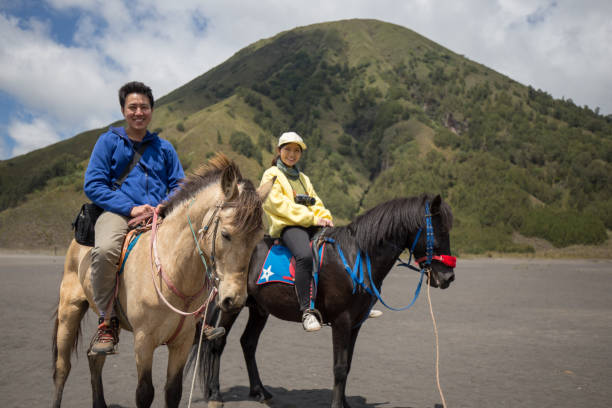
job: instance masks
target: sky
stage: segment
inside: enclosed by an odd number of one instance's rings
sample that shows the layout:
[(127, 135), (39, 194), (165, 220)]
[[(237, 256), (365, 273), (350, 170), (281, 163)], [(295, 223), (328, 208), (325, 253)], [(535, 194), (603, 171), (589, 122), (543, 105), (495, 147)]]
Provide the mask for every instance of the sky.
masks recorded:
[(407, 27), (459, 54), (485, 65), (522, 83), (547, 92), (556, 98), (572, 99), (577, 105), (600, 109), (601, 114), (612, 114), (612, 1), (604, 0), (243, 0), (0, 0), (0, 160), (5, 160), (71, 137), (83, 131), (106, 126), (122, 117), (117, 98), (117, 89), (126, 82), (138, 80), (150, 86), (159, 98), (223, 62), (244, 47), (256, 41), (299, 26), (352, 18), (373, 18)]

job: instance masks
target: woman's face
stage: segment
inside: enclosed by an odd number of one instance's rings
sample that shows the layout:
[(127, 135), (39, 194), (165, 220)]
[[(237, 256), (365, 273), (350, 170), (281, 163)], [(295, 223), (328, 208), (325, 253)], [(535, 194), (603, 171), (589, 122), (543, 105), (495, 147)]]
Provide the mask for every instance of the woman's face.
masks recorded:
[(282, 161), (285, 165), (289, 167), (293, 167), (301, 158), (302, 150), (298, 144), (294, 143), (289, 143), (282, 146), (279, 151), (280, 157)]

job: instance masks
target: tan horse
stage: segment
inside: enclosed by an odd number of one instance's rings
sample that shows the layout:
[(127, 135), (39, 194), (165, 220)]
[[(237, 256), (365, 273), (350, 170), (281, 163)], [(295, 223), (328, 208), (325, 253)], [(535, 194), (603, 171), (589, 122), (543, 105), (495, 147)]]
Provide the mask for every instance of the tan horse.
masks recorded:
[[(256, 244), (263, 237), (262, 202), (271, 187), (271, 183), (256, 190), (250, 181), (242, 178), (237, 165), (219, 153), (208, 164), (186, 178), (180, 189), (164, 206), (161, 212), (163, 219), (156, 236), (158, 257), (167, 278), (179, 293), (189, 296), (199, 294), (190, 302), (189, 313), (206, 303), (209, 290), (200, 291), (206, 281), (207, 273), (199, 252), (198, 245), (210, 270), (214, 264), (218, 285), (218, 302), (223, 311), (239, 311), (246, 301), (246, 277), (250, 256)], [(155, 283), (160, 288), (162, 296), (174, 307), (186, 312), (186, 302), (171, 289), (154, 267), (151, 230), (142, 234), (129, 256), (119, 280), (118, 302), (121, 327), (133, 332), (138, 379), (136, 401), (137, 407), (150, 407), (154, 394), (151, 371), (154, 349), (166, 343), (169, 351), (165, 391), (166, 407), (178, 407), (182, 392), (183, 369), (191, 346), (194, 340), (196, 320), (193, 316), (186, 317), (180, 327), (182, 316), (170, 309), (156, 292)], [(60, 406), (64, 386), (71, 368), (70, 357), (78, 342), (81, 320), (89, 307), (95, 310), (90, 281), (90, 247), (82, 246), (73, 241), (67, 251), (53, 338), (54, 374), (55, 392), (54, 407)], [(94, 407), (106, 407), (102, 383), (102, 370), (105, 360), (105, 355), (91, 355), (89, 359)]]

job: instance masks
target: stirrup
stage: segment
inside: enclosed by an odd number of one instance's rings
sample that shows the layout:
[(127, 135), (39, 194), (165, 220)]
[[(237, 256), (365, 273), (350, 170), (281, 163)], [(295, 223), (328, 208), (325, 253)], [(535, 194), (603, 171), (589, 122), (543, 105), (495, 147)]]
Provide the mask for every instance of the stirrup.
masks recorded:
[(323, 324), (323, 319), (321, 314), (317, 309), (314, 308), (310, 309), (305, 309), (302, 315), (303, 316), (309, 313), (309, 314), (313, 314), (317, 319), (322, 326)]
[[(312, 332), (320, 330), (322, 326), (322, 317), (319, 311), (315, 309), (308, 309), (303, 312), (302, 317), (302, 322), (304, 330), (308, 332)], [(313, 326), (309, 327), (306, 326), (306, 321), (310, 318), (316, 321), (312, 322)]]

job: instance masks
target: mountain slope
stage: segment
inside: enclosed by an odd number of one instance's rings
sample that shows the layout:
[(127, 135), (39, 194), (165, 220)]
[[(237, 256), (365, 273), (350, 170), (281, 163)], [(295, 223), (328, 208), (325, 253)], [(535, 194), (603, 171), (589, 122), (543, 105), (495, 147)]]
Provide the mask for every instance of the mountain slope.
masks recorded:
[[(559, 247), (577, 243), (599, 244), (606, 240), (606, 228), (612, 229), (612, 197), (610, 183), (612, 151), (612, 121), (587, 108), (576, 107), (571, 100), (555, 100), (542, 91), (534, 90), (456, 54), (403, 27), (372, 20), (348, 20), (297, 28), (254, 43), (233, 55), (230, 59), (158, 100), (151, 127), (174, 144), (186, 169), (194, 168), (219, 149), (237, 160), (246, 176), (256, 181), (272, 159), (275, 140), (281, 132), (290, 128), (302, 134), (309, 147), (304, 156), (303, 168), (311, 177), (319, 193), (340, 223), (347, 222), (362, 210), (399, 195), (416, 195), (424, 191), (439, 192), (451, 203), (455, 213), (454, 248), (461, 252), (506, 251), (530, 251), (529, 245), (513, 242), (513, 232), (545, 238)], [(99, 129), (0, 164), (0, 247), (40, 246), (41, 239), (10, 239), (10, 231), (19, 227), (21, 216), (35, 220), (40, 212), (33, 203), (49, 201), (48, 197), (72, 197), (81, 193), (83, 170)], [(69, 215), (59, 211), (50, 217), (58, 222), (50, 226), (31, 227), (31, 236), (51, 236), (47, 245), (65, 246), (70, 239)], [(20, 174), (30, 174), (27, 182), (19, 182)]]

